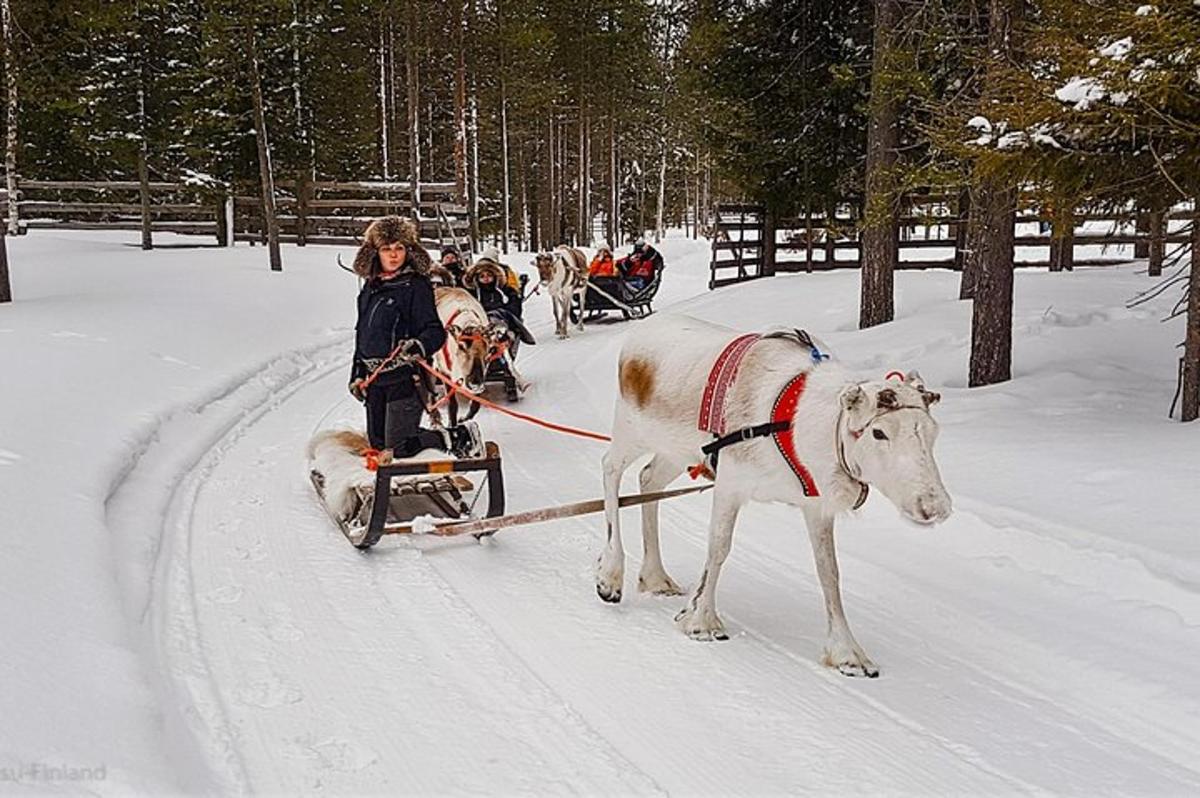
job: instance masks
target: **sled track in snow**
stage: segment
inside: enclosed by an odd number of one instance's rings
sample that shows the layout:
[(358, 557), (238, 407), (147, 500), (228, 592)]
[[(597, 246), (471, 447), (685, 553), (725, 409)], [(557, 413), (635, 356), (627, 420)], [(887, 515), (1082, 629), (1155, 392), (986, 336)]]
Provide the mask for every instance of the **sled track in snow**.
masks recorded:
[[(1003, 531), (984, 516), (1007, 512), (969, 501), (958, 531), (874, 533), (894, 522), (882, 511), (840, 525), (847, 610), (859, 639), (882, 666), (884, 679), (862, 684), (831, 673), (815, 663), (823, 635), (820, 599), (799, 517), (774, 506), (747, 509), (723, 580), (720, 606), (734, 640), (705, 646), (682, 638), (670, 621), (682, 600), (636, 596), (637, 534), (630, 534), (626, 602), (618, 607), (602, 606), (591, 589), (598, 523), (581, 519), (505, 533), (486, 543), (413, 540), (362, 554), (349, 548), (313, 504), (298, 462), (315, 420), (327, 415), (330, 391), (341, 396), (346, 340), (274, 359), (262, 376), (157, 429), (115, 492), (118, 506), (148, 494), (140, 483), (179, 433), (193, 456), (173, 461), (159, 480), (169, 483), (157, 522), (157, 577), (146, 594), (166, 703), (183, 700), (176, 730), (188, 728), (221, 791), (380, 790), (696, 792), (718, 791), (1193, 791), (1200, 788), (1192, 737), (1160, 732), (1162, 717), (1179, 734), (1195, 704), (1176, 705), (1159, 694), (1166, 678), (1133, 684), (1135, 655), (1108, 665), (1091, 650), (1072, 656), (1072, 645), (1098, 647), (1103, 633), (1084, 628), (1069, 639), (1033, 639), (1015, 617), (1022, 612), (1061, 612), (1065, 624), (1095, 607), (1147, 616), (1144, 645), (1152, 649), (1179, 627), (1162, 610), (1191, 604), (1176, 585), (1146, 572), (1141, 591), (1163, 599), (1137, 606), (1096, 579), (1069, 576), (1071, 544), (1038, 542), (1041, 572), (979, 536)], [(526, 444), (512, 422), (497, 419), (514, 506), (574, 499), (597, 492), (600, 445), (556, 438), (557, 459), (533, 467), (549, 438)], [(686, 499), (662, 507), (667, 567), (678, 578), (698, 574), (705, 545), (706, 501)], [(542, 384), (577, 381), (578, 355), (548, 340), (521, 363)], [(1110, 706), (1091, 706), (1086, 699), (1110, 680), (1117, 686)], [(953, 535), (947, 556), (923, 544), (926, 536)], [(983, 596), (999, 570), (999, 587), (1036, 596)], [(1097, 551), (1114, 573), (1138, 564)], [(894, 559), (907, 544), (919, 549), (917, 558)], [(1165, 668), (1188, 667), (1162, 652)], [(965, 572), (944, 575), (938, 564)]]

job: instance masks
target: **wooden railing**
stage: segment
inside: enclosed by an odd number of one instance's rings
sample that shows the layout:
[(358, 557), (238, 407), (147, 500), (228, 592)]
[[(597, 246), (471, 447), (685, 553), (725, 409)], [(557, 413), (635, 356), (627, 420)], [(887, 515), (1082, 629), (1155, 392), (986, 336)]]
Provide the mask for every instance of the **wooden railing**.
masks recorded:
[[(412, 215), (411, 183), (373, 181), (346, 182), (332, 181), (281, 181), (276, 184), (278, 216), (281, 241), (303, 244), (356, 244), (371, 219), (390, 214)], [(452, 243), (468, 252), (471, 246), (468, 208), (453, 201), (454, 185), (449, 183), (423, 183), (420, 188), (419, 221), (421, 237), (426, 246), (435, 247)], [(265, 237), (260, 198), (248, 192), (233, 196), (235, 240), (257, 242)]]
[[(783, 272), (818, 271), (860, 268), (859, 221), (848, 208), (842, 208), (829, 219), (822, 214), (771, 220), (760, 205), (730, 203), (715, 207), (709, 287), (713, 288)], [(1028, 208), (1016, 217), (1015, 241), (1017, 266), (1070, 269), (1077, 265), (1110, 265), (1144, 257), (1161, 257), (1163, 248), (1151, 249), (1148, 244), (1156, 237), (1165, 245), (1187, 242), (1181, 223), (1196, 216), (1195, 211), (1179, 208), (1155, 216), (1153, 223), (1140, 224), (1128, 214), (1076, 213), (1065, 222)], [(908, 213), (901, 217), (897, 233), (900, 269), (961, 268), (966, 247), (965, 208), (961, 214), (955, 200), (924, 197), (914, 199)], [(1107, 248), (1134, 246), (1134, 253), (1106, 254)], [(1100, 247), (1101, 253), (1076, 251), (1081, 247)], [(1150, 229), (1154, 222), (1160, 226), (1158, 232)]]
[[(49, 181), (21, 179), (18, 183), (18, 223), (21, 231), (42, 229), (146, 231), (146, 237), (165, 232), (214, 237), (219, 244), (230, 245), (235, 241), (257, 242), (265, 239), (260, 196), (247, 185), (241, 194), (231, 195), (228, 187), (220, 183), (154, 181), (148, 184), (145, 199), (138, 181)], [(366, 225), (373, 219), (386, 214), (412, 215), (411, 183), (372, 181), (299, 181), (277, 182), (277, 205), (282, 240), (299, 244), (357, 244)], [(454, 185), (449, 183), (423, 183), (420, 187), (419, 222), (422, 239), (429, 248), (452, 243), (469, 252), (471, 245), (467, 207), (453, 201)], [(8, 204), (7, 191), (0, 187), (0, 215), (7, 226)]]
[[(196, 183), (155, 181), (148, 184), (146, 202), (142, 203), (141, 186), (137, 181), (56, 181), (23, 179), (18, 181), (18, 223), (21, 230), (50, 229), (83, 230), (101, 229), (116, 230), (146, 230), (150, 233), (172, 232), (193, 235), (212, 235), (220, 242), (224, 236), (224, 187)], [(7, 189), (0, 189), (0, 211), (7, 226), (9, 210)]]

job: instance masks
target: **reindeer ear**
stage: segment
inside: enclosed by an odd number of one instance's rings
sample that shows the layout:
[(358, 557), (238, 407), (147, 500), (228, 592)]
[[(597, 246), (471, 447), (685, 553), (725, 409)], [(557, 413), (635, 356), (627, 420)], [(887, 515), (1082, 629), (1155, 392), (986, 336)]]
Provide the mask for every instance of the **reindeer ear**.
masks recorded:
[(904, 382), (920, 391), (924, 391), (925, 385), (923, 378), (916, 369), (907, 373), (904, 377)]
[(894, 389), (890, 388), (883, 388), (877, 395), (877, 407), (881, 409), (897, 409), (900, 405), (898, 397)]
[(862, 405), (866, 398), (866, 394), (860, 385), (851, 385), (843, 389), (840, 395), (840, 400), (844, 409), (849, 410), (853, 410), (858, 408)]

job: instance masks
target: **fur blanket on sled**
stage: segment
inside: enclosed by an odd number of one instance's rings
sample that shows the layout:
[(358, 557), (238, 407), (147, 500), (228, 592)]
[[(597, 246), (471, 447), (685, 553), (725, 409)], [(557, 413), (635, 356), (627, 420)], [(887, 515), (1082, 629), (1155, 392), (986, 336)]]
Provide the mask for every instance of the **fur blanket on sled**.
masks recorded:
[[(374, 489), (377, 474), (367, 468), (364, 453), (371, 448), (365, 435), (360, 431), (343, 429), (320, 431), (310, 441), (307, 448), (310, 470), (321, 474), (325, 503), (338, 518), (348, 520), (356, 515), (364, 500)], [(430, 448), (406, 460), (419, 461), (453, 459), (447, 453)], [(393, 462), (389, 449), (380, 454), (379, 463), (383, 465)], [(398, 481), (406, 477), (392, 477)]]

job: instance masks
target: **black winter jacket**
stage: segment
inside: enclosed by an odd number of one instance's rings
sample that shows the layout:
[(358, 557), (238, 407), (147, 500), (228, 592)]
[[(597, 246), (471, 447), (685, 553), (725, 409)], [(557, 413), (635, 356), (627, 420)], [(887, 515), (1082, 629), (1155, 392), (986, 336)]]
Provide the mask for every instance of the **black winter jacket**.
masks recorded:
[(504, 310), (510, 313), (518, 319), (522, 317), (522, 299), (519, 293), (506, 286), (501, 287), (496, 285), (486, 286), (476, 283), (473, 293), (487, 313), (496, 310)]
[[(419, 341), (426, 357), (430, 357), (442, 347), (446, 339), (446, 332), (437, 312), (432, 284), (427, 277), (409, 271), (389, 280), (368, 281), (359, 293), (357, 301), (356, 345), (350, 381), (366, 377), (372, 370), (364, 360), (386, 358), (403, 339), (414, 339)], [(411, 378), (412, 368), (407, 366), (382, 371), (375, 382), (381, 385), (393, 384)]]

